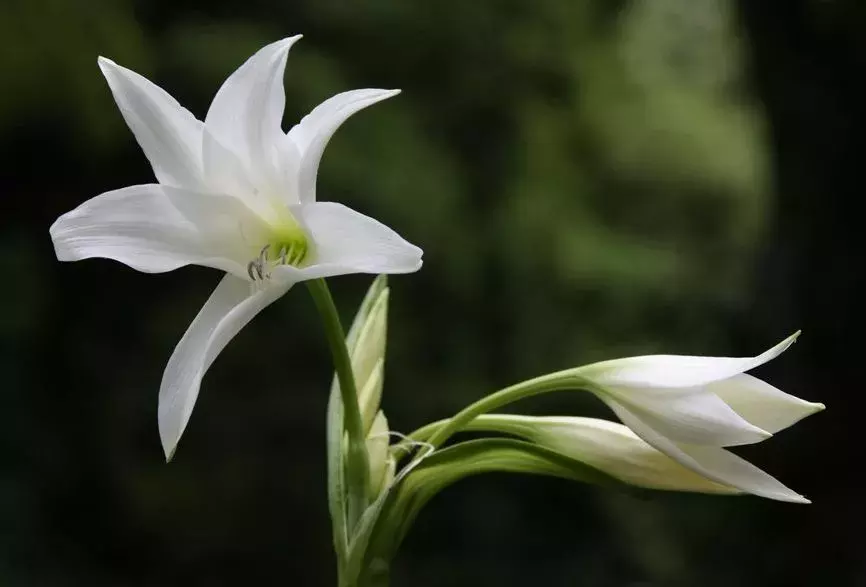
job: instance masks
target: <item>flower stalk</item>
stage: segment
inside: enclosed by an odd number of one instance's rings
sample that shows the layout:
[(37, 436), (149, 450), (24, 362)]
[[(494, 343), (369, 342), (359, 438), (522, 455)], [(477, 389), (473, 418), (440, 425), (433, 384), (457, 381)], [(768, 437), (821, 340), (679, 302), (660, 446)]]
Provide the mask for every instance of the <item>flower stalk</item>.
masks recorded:
[(444, 425), (433, 423), (418, 429), (410, 434), (402, 445), (407, 448), (414, 442), (424, 442), (433, 449), (438, 448), (456, 433), (462, 430), (477, 417), (522, 399), (554, 391), (579, 390), (590, 390), (590, 382), (573, 374), (574, 370), (570, 369), (541, 376), (515, 384), (495, 392), (471, 404), (452, 417)]
[(317, 279), (307, 282), (307, 286), (321, 317), (338, 379), (343, 407), (343, 423), (348, 439), (346, 455), (346, 473), (348, 489), (348, 529), (351, 533), (368, 504), (367, 493), (369, 469), (366, 445), (361, 416), (358, 404), (358, 396), (351, 362), (345, 342), (345, 337), (341, 321), (329, 289), (324, 279)]

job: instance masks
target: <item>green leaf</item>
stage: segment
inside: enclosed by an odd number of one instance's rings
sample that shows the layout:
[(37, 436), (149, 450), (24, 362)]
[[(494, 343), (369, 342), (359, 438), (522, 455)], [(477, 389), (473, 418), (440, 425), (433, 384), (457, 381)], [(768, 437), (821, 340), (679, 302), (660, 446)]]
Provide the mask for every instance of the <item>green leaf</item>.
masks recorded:
[[(435, 452), (421, 461), (391, 489), (392, 498), (379, 508), (385, 510), (378, 514), (381, 518), (371, 539), (367, 538), (372, 545), (366, 555), (368, 562), (373, 555), (388, 560), (393, 556), (417, 516), (426, 503), (441, 491), (464, 478), (484, 473), (501, 472), (550, 476), (581, 482), (621, 487), (622, 483), (610, 476), (582, 462), (530, 442), (507, 438), (486, 438), (463, 442)], [(350, 557), (357, 556), (355, 544)]]
[(351, 585), (365, 569), (364, 563), (367, 559), (368, 548), (383, 509), (392, 493), (391, 491), (383, 491), (379, 496), (366, 510), (359, 521), (349, 547), (349, 554), (346, 566), (346, 575)]

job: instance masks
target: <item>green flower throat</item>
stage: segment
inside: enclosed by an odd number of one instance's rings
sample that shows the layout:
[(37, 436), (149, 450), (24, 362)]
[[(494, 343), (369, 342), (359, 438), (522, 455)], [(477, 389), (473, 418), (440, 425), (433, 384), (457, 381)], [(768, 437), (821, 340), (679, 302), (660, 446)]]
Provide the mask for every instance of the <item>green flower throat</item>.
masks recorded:
[(272, 228), (269, 241), (263, 246), (257, 257), (247, 264), (247, 273), (252, 281), (260, 281), (269, 277), (271, 267), (281, 265), (300, 267), (308, 260), (312, 251), (311, 242), (299, 224), (293, 218), (283, 220), (279, 225)]

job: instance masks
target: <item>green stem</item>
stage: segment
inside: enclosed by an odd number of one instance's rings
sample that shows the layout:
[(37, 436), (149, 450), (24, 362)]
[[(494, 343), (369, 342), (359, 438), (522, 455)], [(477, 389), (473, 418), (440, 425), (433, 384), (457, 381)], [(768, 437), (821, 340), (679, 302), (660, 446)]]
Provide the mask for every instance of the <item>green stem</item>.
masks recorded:
[(574, 368), (549, 374), (518, 383), (493, 393), (471, 404), (445, 422), (435, 422), (412, 432), (402, 444), (407, 447), (414, 441), (422, 441), (436, 449), (478, 416), (502, 407), (513, 402), (536, 395), (553, 391), (593, 389), (590, 382), (576, 374)]
[(350, 536), (368, 504), (367, 494), (368, 458), (358, 400), (358, 396), (350, 357), (345, 342), (345, 334), (335, 305), (325, 279), (307, 281), (307, 286), (321, 317), (332, 356), (339, 383), (343, 408), (344, 427), (348, 437), (348, 444), (346, 456), (346, 477), (348, 489), (347, 522)]

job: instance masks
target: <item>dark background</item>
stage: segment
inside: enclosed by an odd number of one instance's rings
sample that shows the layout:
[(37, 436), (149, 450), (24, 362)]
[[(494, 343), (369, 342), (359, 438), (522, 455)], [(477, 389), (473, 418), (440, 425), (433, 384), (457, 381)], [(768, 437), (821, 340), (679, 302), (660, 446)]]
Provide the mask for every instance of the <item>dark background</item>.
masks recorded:
[[(319, 198), (344, 202), (389, 224), (426, 251), (423, 271), (393, 279), (385, 406), (392, 428), (407, 432), (513, 381), (602, 358), (653, 352), (751, 356), (802, 327), (799, 344), (757, 374), (792, 393), (828, 405), (827, 411), (741, 453), (815, 502), (800, 507), (748, 497), (613, 493), (556, 480), (502, 476), (469, 479), (441, 494), (423, 511), (395, 563), (393, 585), (714, 586), (866, 585), (862, 464), (863, 260), (865, 9), (860, 0), (532, 0), (306, 0), (0, 0), (0, 271), (0, 584), (14, 586), (335, 585), (325, 496), (324, 411), (331, 374), (326, 348), (305, 288), (296, 288), (243, 331), (212, 367), (174, 463), (164, 464), (156, 427), (156, 397), (162, 370), (174, 346), (218, 280), (217, 272), (197, 267), (151, 276), (103, 259), (63, 265), (55, 260), (47, 228), (57, 216), (100, 192), (152, 180), (151, 170), (119, 114), (95, 62), (100, 53), (148, 76), (201, 117), (221, 81), (255, 50), (271, 40), (302, 32), (287, 69), (287, 126), (330, 94), (358, 87), (400, 87), (404, 94), (360, 114), (340, 130), (326, 152), (319, 178)], [(520, 405), (530, 413), (609, 415), (594, 399), (567, 393)], [(355, 276), (332, 280), (337, 302), (349, 320), (370, 278)]]

